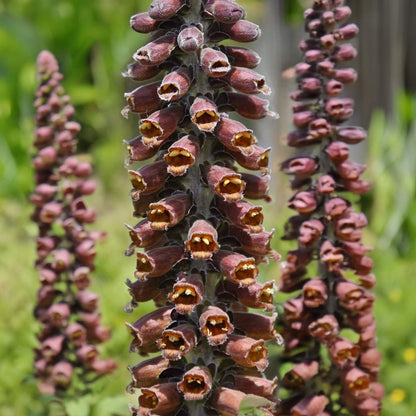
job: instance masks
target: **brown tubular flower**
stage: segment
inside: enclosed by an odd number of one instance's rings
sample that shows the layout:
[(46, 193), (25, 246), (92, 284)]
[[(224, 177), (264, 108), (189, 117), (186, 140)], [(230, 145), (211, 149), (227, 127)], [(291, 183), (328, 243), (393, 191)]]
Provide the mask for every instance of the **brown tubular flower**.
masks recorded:
[(182, 380), (178, 384), (178, 389), (184, 396), (185, 400), (201, 400), (205, 398), (210, 392), (212, 387), (212, 377), (210, 372), (207, 367), (201, 367), (195, 366), (189, 370), (185, 373)]
[[(297, 364), (281, 378), (288, 397), (281, 404), (285, 414), (298, 415), (339, 414), (344, 413), (380, 415), (382, 396), (373, 398), (368, 385), (378, 380), (380, 357), (375, 348), (375, 326), (373, 313), (374, 295), (369, 292), (376, 282), (371, 272), (374, 262), (365, 254), (370, 250), (361, 243), (364, 227), (368, 224), (364, 214), (354, 211), (349, 201), (341, 196), (345, 191), (358, 195), (368, 190), (369, 184), (360, 177), (366, 167), (350, 161), (350, 146), (362, 142), (366, 137), (365, 131), (358, 127), (344, 127), (343, 123), (349, 119), (353, 111), (353, 101), (348, 98), (339, 98), (345, 86), (356, 81), (356, 72), (351, 68), (346, 68), (344, 64), (356, 56), (356, 50), (346, 42), (358, 33), (357, 25), (344, 23), (352, 11), (340, 0), (314, 0), (312, 7), (305, 12), (305, 27), (309, 37), (300, 43), (304, 61), (295, 67), (298, 89), (290, 96), (295, 102), (293, 106), (293, 121), (296, 129), (287, 135), (287, 145), (298, 148), (296, 157), (283, 161), (281, 169), (292, 176), (291, 187), (295, 192), (288, 205), (298, 213), (287, 222), (285, 239), (297, 240), (298, 248), (289, 252), (282, 271), (280, 288), (287, 293), (293, 292), (293, 299), (285, 302), (284, 335), (288, 359)], [(370, 367), (366, 361), (367, 354), (378, 357)], [(342, 337), (350, 331), (354, 331), (357, 336)], [(317, 271), (310, 266), (317, 259)], [(309, 280), (310, 275), (318, 277)]]
[[(33, 159), (36, 187), (30, 198), (35, 207), (32, 219), (38, 226), (36, 269), (39, 273), (40, 288), (34, 313), (41, 325), (38, 337), (40, 344), (35, 350), (34, 371), (42, 394), (64, 395), (74, 384), (87, 390), (88, 378), (111, 372), (116, 368), (112, 360), (100, 360), (98, 351), (94, 344), (102, 343), (110, 337), (109, 329), (101, 326), (98, 311), (99, 296), (86, 290), (91, 282), (91, 272), (94, 268), (95, 244), (103, 233), (88, 231), (84, 225), (95, 221), (95, 210), (86, 207), (84, 197), (93, 193), (96, 185), (89, 177), (92, 173), (92, 166), (76, 154), (77, 142), (76, 136), (81, 128), (79, 124), (71, 120), (74, 110), (60, 83), (62, 78), (55, 58), (49, 51), (42, 51), (37, 59), (39, 85), (34, 104), (37, 110), (34, 146), (38, 153)], [(85, 313), (96, 314), (97, 318), (92, 323), (83, 318)]]
[[(238, 415), (240, 403), (248, 394), (262, 396), (255, 399), (266, 403), (265, 415), (272, 414), (276, 382), (261, 377), (267, 363), (267, 343), (280, 341), (274, 328), (276, 316), (262, 316), (260, 311), (273, 312), (274, 282), (258, 283), (259, 263), (279, 258), (270, 245), (272, 234), (264, 229), (262, 207), (244, 199), (270, 199), (267, 194), (270, 179), (268, 163), (270, 149), (261, 147), (251, 129), (227, 114), (231, 110), (253, 120), (276, 115), (269, 110), (269, 102), (260, 96), (270, 92), (264, 77), (254, 70), (261, 60), (258, 54), (245, 47), (219, 44), (226, 38), (246, 42), (257, 39), (260, 33), (259, 26), (246, 20), (244, 8), (232, 0), (153, 0), (147, 12), (132, 16), (130, 26), (139, 33), (151, 33), (150, 41), (133, 55), (134, 62), (127, 67), (126, 76), (140, 83), (126, 95), (128, 107), (123, 112), (138, 118), (139, 133), (133, 139), (126, 141), (134, 216), (140, 218), (135, 226), (127, 226), (132, 241), (125, 254), (137, 256), (135, 278), (126, 280), (131, 299), (124, 308), (130, 313), (142, 302), (153, 300), (156, 309), (127, 325), (133, 337), (130, 349), (142, 355), (159, 352), (160, 357), (148, 360), (129, 369), (133, 377), (128, 392), (142, 387), (138, 408), (132, 407), (132, 415), (184, 415), (220, 413)], [(61, 211), (62, 206), (50, 206), (43, 216), (53, 219)], [(39, 250), (45, 253), (53, 247), (54, 241), (41, 241)], [(46, 310), (52, 293), (43, 292), (42, 297)], [(37, 200), (48, 199), (49, 189), (44, 189)], [(44, 280), (54, 280), (54, 274), (44, 270)], [(88, 216), (81, 205), (76, 205), (80, 215)], [(250, 307), (260, 309), (258, 314), (248, 313)], [(87, 310), (92, 309), (93, 302), (86, 302)], [(236, 395), (235, 403), (224, 402)], [(55, 157), (52, 153), (44, 156), (48, 159)], [(48, 136), (48, 130), (38, 136)], [(251, 384), (254, 390), (246, 393)], [(238, 170), (249, 169), (250, 174)]]

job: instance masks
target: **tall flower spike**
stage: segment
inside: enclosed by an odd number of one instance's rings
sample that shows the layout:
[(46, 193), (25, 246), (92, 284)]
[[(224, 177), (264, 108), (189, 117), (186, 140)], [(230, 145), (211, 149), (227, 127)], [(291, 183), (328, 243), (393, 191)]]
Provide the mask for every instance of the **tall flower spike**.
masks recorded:
[[(137, 81), (145, 81), (158, 74), (160, 79), (141, 84), (126, 95), (127, 109), (139, 117), (139, 136), (126, 141), (134, 216), (146, 218), (134, 226), (127, 226), (132, 242), (125, 254), (136, 254), (135, 279), (127, 280), (131, 300), (125, 308), (130, 312), (140, 303), (153, 299), (156, 309), (128, 325), (134, 338), (130, 349), (143, 355), (159, 351), (161, 358), (153, 358), (130, 368), (133, 380), (127, 390), (143, 389), (131, 414), (192, 415), (213, 413), (237, 415), (240, 403), (252, 390), (264, 404), (264, 414), (272, 414), (276, 380), (267, 381), (262, 374), (267, 365), (267, 344), (278, 341), (274, 327), (276, 316), (261, 315), (261, 308), (269, 313), (273, 311), (273, 282), (260, 284), (258, 263), (279, 257), (270, 247), (271, 233), (264, 230), (262, 208), (243, 199), (268, 199), (268, 149), (259, 146), (253, 131), (224, 111), (229, 109), (255, 120), (275, 113), (268, 111), (269, 102), (259, 96), (269, 93), (265, 78), (254, 70), (261, 58), (247, 47), (219, 45), (218, 40), (228, 38), (248, 42), (257, 38), (260, 32), (257, 25), (245, 20), (246, 11), (233, 0), (154, 0), (148, 11), (131, 17), (131, 27), (137, 32), (152, 33), (151, 41), (134, 54), (135, 63), (129, 65), (126, 75)], [(228, 407), (223, 402), (228, 393), (237, 395), (238, 400)], [(258, 314), (247, 313), (249, 307), (260, 309)], [(250, 174), (238, 172), (239, 166), (251, 170)], [(150, 160), (148, 164), (136, 166), (136, 162)]]
[[(40, 84), (36, 93), (35, 106), (37, 110), (34, 146), (38, 152), (34, 159), (36, 189), (30, 197), (35, 207), (32, 219), (38, 227), (36, 267), (41, 285), (34, 316), (41, 322), (41, 329), (38, 335), (40, 345), (35, 351), (35, 373), (40, 391), (44, 394), (61, 395), (73, 386), (77, 388), (94, 374), (99, 375), (115, 370), (115, 363), (111, 360), (98, 359), (98, 351), (93, 344), (102, 343), (110, 337), (109, 329), (101, 326), (98, 311), (99, 296), (86, 290), (90, 284), (90, 274), (94, 267), (95, 243), (102, 233), (88, 231), (84, 225), (95, 221), (95, 211), (86, 207), (84, 197), (94, 192), (96, 183), (88, 178), (92, 172), (91, 165), (76, 154), (77, 141), (76, 135), (80, 128), (79, 124), (70, 120), (74, 110), (60, 83), (62, 78), (55, 58), (49, 51), (42, 51), (37, 58), (38, 78)], [(92, 315), (97, 318), (92, 320), (86, 318)]]
[[(349, 146), (360, 142), (366, 138), (366, 132), (358, 127), (346, 127), (342, 125), (353, 113), (353, 103), (351, 99), (339, 97), (345, 86), (355, 81), (357, 73), (351, 68), (345, 68), (345, 63), (356, 56), (354, 48), (344, 41), (353, 38), (359, 31), (354, 23), (341, 26), (351, 13), (350, 7), (342, 5), (342, 0), (315, 0), (312, 7), (305, 12), (305, 27), (309, 37), (300, 43), (304, 60), (295, 67), (298, 90), (292, 94), (295, 130), (287, 135), (287, 145), (298, 148), (296, 157), (282, 162), (282, 170), (292, 176), (291, 186), (295, 193), (287, 205), (297, 213), (287, 223), (285, 239), (297, 239), (298, 248), (288, 253), (287, 259), (282, 268), (280, 291), (294, 293), (294, 298), (285, 302), (284, 334), (287, 357), (289, 361), (293, 358), (294, 367), (283, 376), (283, 386), (287, 391), (287, 399), (282, 402), (282, 414), (301, 415), (335, 414), (378, 415), (381, 411), (380, 397), (368, 386), (377, 382), (380, 357), (375, 349), (373, 305), (375, 297), (367, 290), (375, 284), (371, 271), (373, 263), (366, 254), (370, 249), (361, 244), (362, 231), (367, 222), (364, 214), (355, 212), (348, 200), (341, 197), (341, 193), (363, 194), (370, 185), (360, 177), (365, 167), (349, 161)], [(366, 359), (371, 354), (378, 358), (370, 368), (366, 363)], [(349, 338), (346, 330), (357, 332), (355, 336)], [(314, 270), (311, 264), (315, 259), (317, 263)], [(306, 275), (317, 276), (307, 280)]]

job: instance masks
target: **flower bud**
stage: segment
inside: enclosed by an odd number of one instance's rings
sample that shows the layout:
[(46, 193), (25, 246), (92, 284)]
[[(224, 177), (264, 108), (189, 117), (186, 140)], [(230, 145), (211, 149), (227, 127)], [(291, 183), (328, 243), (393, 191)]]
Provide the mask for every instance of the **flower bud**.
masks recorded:
[(166, 273), (179, 261), (183, 258), (183, 248), (178, 246), (167, 246), (165, 247), (152, 249), (144, 253), (136, 252), (137, 258), (135, 277), (140, 280), (144, 280), (148, 277), (155, 277), (160, 276)]
[(201, 49), (200, 56), (201, 68), (208, 76), (216, 78), (225, 76), (231, 69), (231, 67), (227, 57), (224, 53), (218, 50), (208, 47)]
[(151, 203), (147, 215), (148, 220), (150, 223), (151, 228), (162, 231), (174, 226), (182, 220), (188, 211), (191, 205), (191, 201), (188, 194), (178, 192), (155, 203)]
[(210, 372), (207, 367), (201, 367), (195, 366), (184, 374), (182, 379), (177, 385), (178, 389), (184, 396), (185, 400), (202, 400), (206, 395), (210, 393), (212, 386), (212, 377)]
[(178, 35), (177, 40), (178, 45), (181, 50), (186, 53), (190, 53), (195, 52), (201, 48), (204, 42), (204, 34), (196, 27), (192, 26), (181, 30)]
[(359, 127), (345, 127), (343, 128), (339, 128), (337, 131), (337, 138), (342, 141), (348, 144), (355, 144), (360, 142), (366, 139), (367, 135), (364, 129), (363, 129)]
[(220, 118), (217, 108), (214, 102), (204, 97), (200, 96), (201, 97), (196, 97), (189, 110), (190, 117), (192, 122), (198, 127), (200, 131), (208, 132), (212, 132), (215, 128)]
[(152, 113), (148, 118), (142, 119), (139, 125), (139, 129), (143, 137), (142, 139), (145, 144), (151, 146), (157, 146), (164, 142), (169, 136), (175, 132), (177, 125), (181, 120), (184, 112), (183, 107), (179, 106), (171, 106)]
[(170, 146), (167, 153), (165, 154), (164, 158), (168, 166), (168, 172), (174, 176), (180, 176), (184, 175), (187, 171), (189, 167), (193, 166), (200, 153), (200, 148), (198, 140), (195, 136), (187, 135), (182, 137)]
[(273, 339), (277, 337), (277, 333), (274, 327), (277, 316), (277, 313), (269, 317), (264, 315), (254, 313), (238, 312), (233, 312), (233, 322), (236, 328), (244, 331), (245, 335), (251, 338), (258, 339)]
[(181, 273), (178, 277), (178, 281), (174, 284), (172, 292), (168, 296), (169, 300), (174, 304), (178, 312), (185, 315), (193, 311), (196, 306), (202, 302), (204, 294), (204, 284), (201, 275), (197, 274), (193, 274), (188, 276), (184, 273)]
[(254, 71), (250, 69), (242, 67), (232, 67), (231, 69), (224, 78), (234, 89), (240, 92), (247, 94), (257, 94), (262, 93), (266, 95), (270, 94), (270, 89), (265, 83), (265, 78), (261, 75)]
[(252, 69), (256, 68), (259, 64), (261, 60), (260, 56), (254, 51), (250, 49), (242, 47), (236, 46), (223, 46), (222, 49), (227, 56), (231, 64), (236, 67), (243, 67)]
[(224, 311), (217, 307), (211, 305), (206, 308), (201, 314), (199, 320), (199, 327), (201, 334), (207, 338), (208, 342), (211, 346), (216, 346), (224, 343), (227, 339), (229, 334), (233, 332), (234, 328), (229, 319), (229, 317)]
[(319, 166), (317, 162), (314, 158), (308, 157), (295, 157), (297, 158), (292, 158), (285, 161), (281, 164), (281, 169), (287, 174), (293, 174), (299, 177), (308, 177), (314, 174), (317, 170)]
[(142, 33), (149, 33), (153, 31), (157, 28), (158, 22), (152, 18), (150, 16), (148, 12), (144, 12), (132, 16), (130, 19), (130, 27), (137, 32)]
[(169, 57), (176, 46), (176, 35), (169, 33), (160, 37), (137, 50), (135, 54), (133, 55), (133, 59), (143, 65), (157, 65), (165, 61)]
[(357, 78), (357, 74), (355, 70), (352, 68), (339, 68), (341, 69), (336, 69), (333, 74), (334, 79), (341, 83), (345, 85), (351, 84), (355, 82)]
[(149, 15), (152, 19), (159, 20), (166, 20), (176, 15), (181, 8), (185, 5), (186, 1), (184, 0), (168, 0), (170, 1), (162, 0), (153, 0), (149, 7)]
[(241, 200), (246, 186), (245, 182), (241, 179), (241, 175), (228, 168), (216, 165), (210, 165), (206, 171), (206, 179), (211, 190), (226, 201), (230, 201), (231, 202)]
[(195, 329), (192, 325), (186, 324), (182, 324), (173, 328), (165, 329), (162, 334), (162, 336), (157, 342), (157, 347), (162, 350), (163, 357), (173, 361), (178, 360), (184, 355), (192, 351), (197, 341)]
[(188, 232), (188, 239), (185, 243), (186, 250), (190, 252), (192, 258), (195, 259), (207, 260), (211, 258), (213, 254), (219, 250), (219, 245), (217, 241), (218, 237), (218, 234), (214, 227), (208, 222), (204, 220), (198, 220), (193, 223)]
[(243, 19), (246, 17), (246, 13), (243, 7), (239, 6), (238, 4), (231, 0), (208, 0), (205, 6), (205, 12), (214, 17), (214, 19), (220, 22), (225, 23), (234, 23), (241, 19)]
[(260, 37), (261, 33), (259, 26), (249, 21), (245, 20), (239, 20), (232, 24), (220, 24), (220, 31), (228, 35), (231, 40), (238, 42), (251, 42), (256, 40)]
[(241, 254), (224, 250), (220, 250), (213, 258), (214, 262), (224, 276), (232, 282), (236, 283), (240, 286), (248, 286), (254, 284), (259, 272), (257, 267), (255, 264), (255, 259), (251, 257), (248, 258)]
[(232, 92), (226, 92), (226, 96), (229, 104), (242, 116), (251, 119), (260, 119), (269, 116), (274, 118), (278, 118), (278, 114), (269, 110), (269, 101), (255, 96)]
[(180, 99), (186, 94), (190, 86), (191, 81), (189, 76), (189, 72), (183, 68), (178, 69), (178, 70), (168, 73), (163, 79), (157, 91), (158, 95), (160, 99), (168, 102)]

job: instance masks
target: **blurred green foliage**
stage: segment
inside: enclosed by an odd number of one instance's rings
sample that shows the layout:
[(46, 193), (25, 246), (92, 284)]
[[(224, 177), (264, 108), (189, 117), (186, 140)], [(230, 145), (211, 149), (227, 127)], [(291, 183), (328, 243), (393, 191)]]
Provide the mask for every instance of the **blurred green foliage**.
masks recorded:
[[(84, 125), (80, 137), (80, 151), (91, 151), (99, 184), (98, 192), (86, 202), (98, 208), (98, 221), (94, 228), (107, 230), (109, 238), (98, 247), (97, 268), (92, 289), (101, 295), (101, 307), (104, 323), (113, 329), (113, 339), (103, 347), (103, 356), (113, 356), (119, 363), (119, 368), (114, 375), (102, 379), (94, 386), (92, 395), (70, 399), (66, 403), (66, 412), (71, 416), (113, 416), (126, 414), (129, 397), (123, 392), (130, 379), (125, 367), (138, 361), (138, 357), (127, 353), (130, 338), (124, 324), (149, 310), (150, 305), (141, 305), (131, 316), (124, 313), (123, 306), (129, 299), (124, 282), (134, 271), (134, 259), (122, 256), (129, 240), (122, 223), (134, 224), (128, 194), (129, 186), (123, 166), (124, 152), (121, 140), (135, 136), (134, 116), (127, 122), (119, 115), (123, 105), (123, 92), (135, 87), (120, 76), (132, 54), (146, 39), (129, 29), (129, 16), (145, 9), (151, 0), (88, 0), (0, 0), (0, 251), (0, 317), (0, 415), (5, 416), (24, 416), (59, 415), (63, 410), (48, 398), (41, 398), (30, 375), (32, 370), (32, 351), (36, 344), (37, 325), (31, 316), (39, 283), (33, 269), (36, 227), (28, 220), (32, 209), (26, 199), (33, 185), (31, 164), (33, 121), (33, 95), (36, 87), (35, 72), (35, 59), (40, 50), (49, 48), (57, 57), (65, 76), (63, 84), (76, 108), (76, 119)], [(412, 330), (416, 317), (416, 281), (411, 274), (416, 267), (416, 219), (416, 190), (416, 103), (415, 98), (402, 93), (398, 100), (397, 115), (392, 119), (379, 112), (375, 113), (369, 132), (368, 171), (367, 176), (374, 184), (373, 191), (362, 201), (371, 223), (367, 232), (368, 245), (374, 246), (375, 273), (378, 277), (376, 310), (380, 348), (383, 353), (382, 378), (387, 394), (384, 403), (386, 416), (407, 416), (416, 413), (416, 397), (413, 384), (416, 373), (416, 333)], [(288, 212), (276, 213), (271, 204), (266, 210), (267, 225), (281, 231)], [(303, 0), (285, 0), (287, 18), (295, 23), (302, 16)], [(255, 20), (261, 17), (263, 1), (259, 0), (245, 0), (249, 15)], [(264, 280), (278, 278), (278, 265), (261, 268)], [(275, 237), (274, 246), (284, 254), (283, 244)]]

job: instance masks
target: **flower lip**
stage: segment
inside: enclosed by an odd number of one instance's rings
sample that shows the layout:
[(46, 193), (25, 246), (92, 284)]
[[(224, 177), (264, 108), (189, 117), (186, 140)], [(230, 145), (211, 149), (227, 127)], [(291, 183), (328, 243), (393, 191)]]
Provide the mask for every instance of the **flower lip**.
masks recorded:
[(190, 80), (189, 73), (183, 67), (177, 70), (167, 74), (163, 79), (157, 92), (159, 96), (162, 100), (167, 101), (177, 100), (184, 96), (187, 92), (190, 86)]
[(158, 230), (165, 230), (179, 223), (183, 219), (190, 207), (191, 201), (188, 195), (184, 193), (178, 192), (155, 203), (150, 203), (147, 217), (151, 224), (151, 228)]
[(194, 101), (189, 110), (191, 117), (192, 122), (202, 131), (208, 132), (212, 132), (215, 128), (220, 118), (217, 108), (214, 102), (204, 97), (197, 97)]
[(234, 328), (229, 319), (228, 314), (221, 309), (215, 306), (208, 306), (203, 312), (200, 317), (199, 322), (200, 331), (203, 336), (207, 337), (209, 344), (213, 346), (222, 344), (227, 340), (228, 334), (233, 332)]
[(169, 300), (176, 305), (176, 309), (179, 313), (184, 314), (190, 313), (203, 299), (204, 290), (204, 286), (202, 278), (199, 274), (194, 274), (187, 276), (184, 272), (178, 276), (178, 280), (173, 287), (173, 291), (169, 295)]
[(229, 201), (237, 201), (243, 199), (243, 193), (245, 189), (245, 182), (241, 179), (241, 175), (237, 173), (230, 169), (216, 165), (208, 167), (207, 176), (207, 180), (210, 187), (217, 195), (221, 196), (224, 200)]
[(179, 176), (183, 175), (187, 172), (188, 168), (194, 165), (196, 160), (199, 155), (200, 151), (200, 147), (197, 138), (193, 136), (187, 135), (182, 137), (171, 145), (168, 150), (164, 157), (165, 160), (168, 166), (168, 172), (175, 176)]
[(251, 257), (247, 257), (241, 254), (224, 250), (220, 250), (219, 253), (214, 256), (214, 261), (220, 269), (222, 274), (229, 280), (242, 286), (248, 286), (254, 283), (258, 275), (259, 271), (255, 263), (255, 259)]
[(200, 53), (200, 58), (202, 70), (210, 77), (221, 77), (227, 74), (231, 69), (227, 56), (222, 52), (209, 47), (203, 48)]
[(185, 373), (181, 382), (179, 382), (177, 386), (179, 391), (183, 393), (186, 400), (200, 400), (204, 398), (211, 390), (212, 386), (212, 378), (208, 368), (195, 366), (189, 370)]
[(186, 354), (192, 350), (196, 343), (196, 336), (195, 331), (193, 326), (188, 324), (182, 324), (170, 329), (165, 329), (162, 334), (162, 336), (157, 342), (157, 347), (163, 351), (162, 353), (164, 357), (170, 360), (179, 360), (182, 356)]
[(214, 227), (208, 222), (205, 220), (196, 220), (190, 228), (188, 232), (188, 239), (185, 243), (185, 247), (190, 253), (192, 258), (196, 259), (200, 259), (207, 260), (211, 258), (213, 254), (219, 250), (219, 245), (217, 241), (218, 237), (218, 234)]

